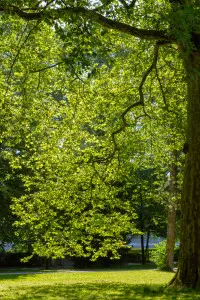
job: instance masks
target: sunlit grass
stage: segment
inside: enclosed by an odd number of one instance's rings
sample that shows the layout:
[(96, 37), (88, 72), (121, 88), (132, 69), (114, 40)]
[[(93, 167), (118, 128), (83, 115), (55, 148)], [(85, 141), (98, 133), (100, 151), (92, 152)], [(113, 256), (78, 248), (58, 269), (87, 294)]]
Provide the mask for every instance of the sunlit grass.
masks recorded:
[(195, 299), (200, 299), (200, 295), (198, 292), (186, 291), (179, 291), (167, 290), (163, 287), (169, 282), (173, 275), (172, 273), (164, 272), (160, 272), (156, 270), (134, 270), (130, 271), (106, 271), (72, 272), (68, 271), (58, 272), (50, 272), (43, 274), (16, 274), (12, 275), (8, 274), (4, 275), (0, 275), (0, 299), (61, 299), (74, 300), (109, 299), (128, 300), (132, 299), (136, 300), (143, 299)]

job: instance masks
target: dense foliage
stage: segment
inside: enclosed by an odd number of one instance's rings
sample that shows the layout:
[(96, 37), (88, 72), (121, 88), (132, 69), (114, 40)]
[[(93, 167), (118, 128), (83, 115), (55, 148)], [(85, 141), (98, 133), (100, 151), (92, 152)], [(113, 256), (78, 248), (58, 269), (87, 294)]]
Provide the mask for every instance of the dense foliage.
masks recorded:
[[(174, 150), (178, 157), (176, 162), (181, 183), (182, 177), (182, 149), (185, 142), (184, 152), (187, 156), (182, 202), (181, 267), (177, 277), (179, 281), (193, 287), (197, 286), (198, 276), (190, 278), (190, 270), (195, 269), (194, 274), (199, 274), (193, 259), (198, 256), (198, 225), (194, 217), (200, 209), (196, 200), (198, 196), (198, 176), (199, 169), (198, 150), (199, 94), (199, 31), (200, 25), (198, 1), (169, 1), (165, 0), (151, 1), (126, 1), (122, 0), (106, 1), (8, 1), (0, 1), (2, 43), (1, 91), (2, 107), (1, 117), (2, 139), (2, 156), (17, 173), (21, 169), (21, 176), (24, 186), (23, 196), (15, 195), (12, 207), (17, 220), (15, 224), (21, 228), (24, 240), (30, 240), (36, 253), (45, 256), (63, 256), (67, 253), (82, 255), (90, 255), (94, 259), (98, 256), (117, 255), (117, 249), (123, 245), (124, 237), (130, 231), (135, 232), (133, 221), (136, 215), (137, 201), (142, 199), (149, 208), (154, 203), (162, 206), (167, 193), (166, 182), (170, 175)], [(139, 180), (148, 170), (152, 170), (152, 176)], [(183, 234), (188, 221), (187, 234)], [(186, 244), (188, 239), (192, 239), (190, 245)], [(186, 84), (189, 89), (186, 97)], [(130, 198), (130, 185), (133, 191)], [(152, 217), (154, 224), (158, 221)], [(186, 109), (188, 118), (186, 123)]]

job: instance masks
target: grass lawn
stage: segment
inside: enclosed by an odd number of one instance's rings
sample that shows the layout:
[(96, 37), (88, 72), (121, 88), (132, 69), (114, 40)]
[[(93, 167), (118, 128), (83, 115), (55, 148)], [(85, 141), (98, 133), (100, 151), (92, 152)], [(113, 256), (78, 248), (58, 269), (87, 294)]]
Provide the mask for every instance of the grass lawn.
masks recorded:
[(103, 270), (83, 272), (79, 271), (74, 272), (70, 271), (52, 271), (36, 274), (0, 274), (0, 299), (18, 299), (22, 300), (31, 299), (54, 299), (81, 300), (104, 299), (127, 300), (154, 299), (158, 300), (163, 299), (169, 300), (180, 299), (200, 299), (200, 293), (188, 290), (174, 291), (171, 289), (165, 289), (164, 287), (174, 274), (166, 272), (162, 272), (155, 270), (132, 270), (114, 270), (108, 271)]

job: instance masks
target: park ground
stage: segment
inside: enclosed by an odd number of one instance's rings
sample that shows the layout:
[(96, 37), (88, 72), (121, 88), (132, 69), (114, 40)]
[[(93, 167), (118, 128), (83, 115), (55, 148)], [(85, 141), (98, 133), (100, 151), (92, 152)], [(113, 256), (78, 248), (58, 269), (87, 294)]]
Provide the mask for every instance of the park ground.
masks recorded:
[(157, 300), (164, 299), (168, 300), (183, 299), (200, 299), (200, 292), (186, 289), (179, 290), (175, 290), (166, 287), (168, 283), (174, 274), (169, 272), (163, 272), (153, 269), (142, 269), (133, 267), (128, 269), (104, 270), (56, 270), (45, 271), (39, 270), (0, 270), (0, 299), (24, 300), (29, 299), (48, 299), (87, 300), (97, 299), (112, 300), (128, 300), (153, 299)]

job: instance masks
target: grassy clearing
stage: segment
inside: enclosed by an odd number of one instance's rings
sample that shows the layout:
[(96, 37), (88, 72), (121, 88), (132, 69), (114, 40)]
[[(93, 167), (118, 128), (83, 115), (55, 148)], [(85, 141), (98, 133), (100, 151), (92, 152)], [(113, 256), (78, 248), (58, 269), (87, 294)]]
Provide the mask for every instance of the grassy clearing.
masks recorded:
[(156, 270), (143, 270), (121, 271), (115, 271), (107, 271), (73, 272), (69, 271), (55, 272), (48, 272), (44, 274), (12, 274), (0, 275), (0, 299), (16, 299), (20, 300), (33, 299), (55, 299), (82, 300), (103, 299), (108, 300), (112, 299), (119, 300), (127, 300), (154, 299), (158, 300), (163, 299), (169, 300), (180, 299), (200, 299), (200, 293), (187, 290), (183, 291), (164, 290), (164, 287), (174, 274), (166, 272), (160, 272)]

